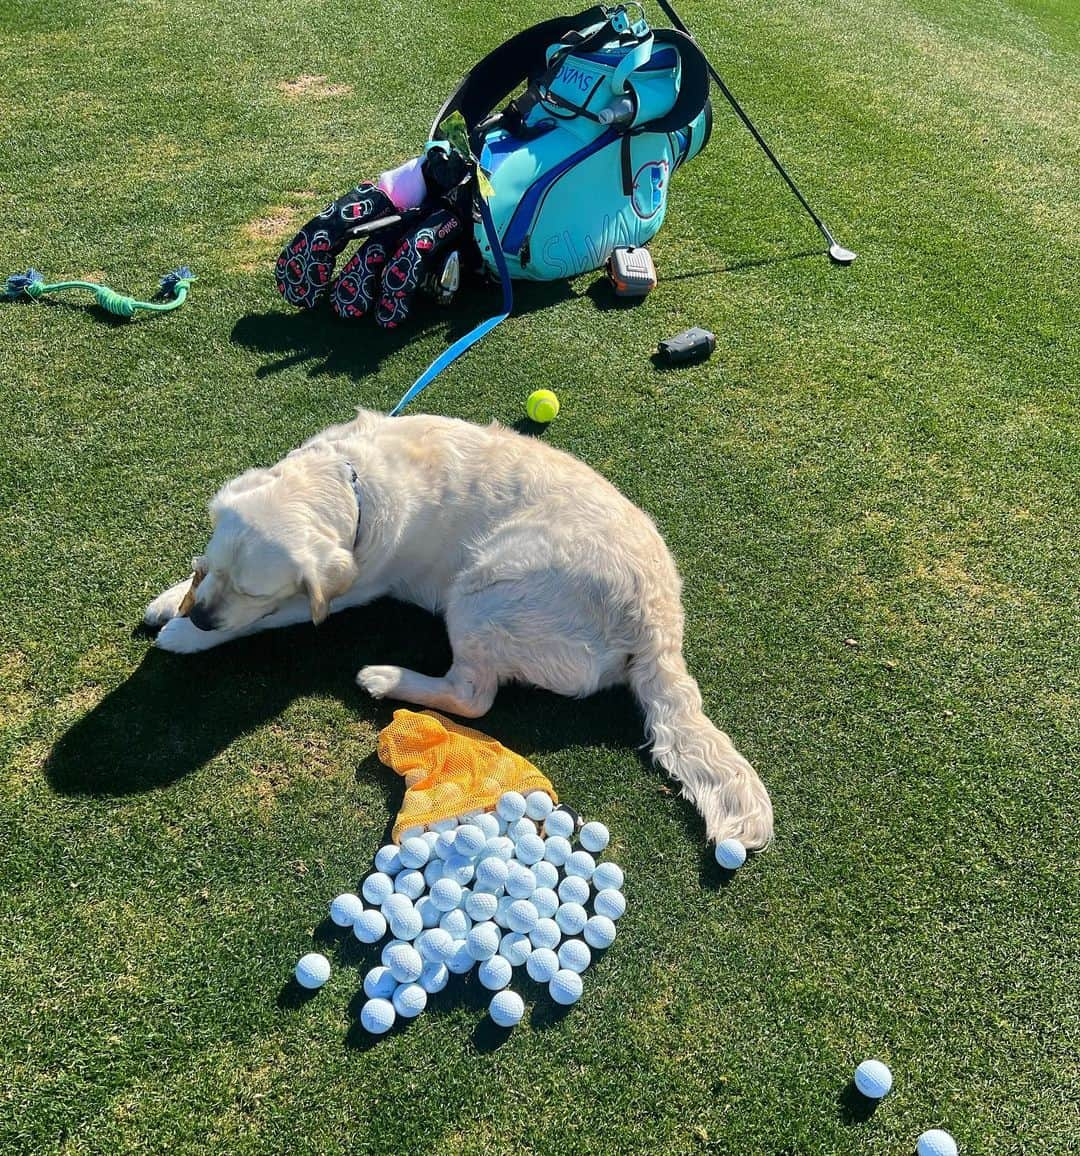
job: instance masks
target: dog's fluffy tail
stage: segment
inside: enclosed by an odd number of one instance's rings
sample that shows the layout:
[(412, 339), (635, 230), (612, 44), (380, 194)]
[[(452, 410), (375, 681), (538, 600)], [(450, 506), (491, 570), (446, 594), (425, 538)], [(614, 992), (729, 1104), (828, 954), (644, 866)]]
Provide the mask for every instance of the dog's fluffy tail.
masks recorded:
[(653, 757), (682, 788), (682, 794), (692, 801), (704, 818), (709, 840), (736, 838), (750, 850), (761, 850), (771, 841), (773, 829), (772, 805), (767, 790), (749, 762), (736, 750), (728, 735), (718, 729), (703, 713), (699, 687), (687, 670), (680, 648), (655, 636), (650, 644), (636, 653), (630, 664), (629, 682), (645, 713), (646, 731), (651, 742)]

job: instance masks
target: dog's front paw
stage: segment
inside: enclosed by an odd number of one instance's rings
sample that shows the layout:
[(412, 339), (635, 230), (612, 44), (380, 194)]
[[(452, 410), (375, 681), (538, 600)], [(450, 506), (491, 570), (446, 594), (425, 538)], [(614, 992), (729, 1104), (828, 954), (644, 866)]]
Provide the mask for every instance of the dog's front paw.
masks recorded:
[(190, 654), (210, 649), (224, 640), (222, 636), (224, 632), (201, 630), (192, 624), (189, 618), (173, 618), (166, 622), (157, 635), (155, 645), (159, 648), (173, 653)]
[(375, 698), (382, 698), (392, 694), (399, 684), (401, 679), (401, 669), (393, 666), (366, 666), (360, 670), (356, 677), (357, 684)]
[(143, 622), (149, 630), (157, 630), (179, 615), (183, 602), (192, 585), (189, 577), (163, 592), (150, 602), (144, 613)]

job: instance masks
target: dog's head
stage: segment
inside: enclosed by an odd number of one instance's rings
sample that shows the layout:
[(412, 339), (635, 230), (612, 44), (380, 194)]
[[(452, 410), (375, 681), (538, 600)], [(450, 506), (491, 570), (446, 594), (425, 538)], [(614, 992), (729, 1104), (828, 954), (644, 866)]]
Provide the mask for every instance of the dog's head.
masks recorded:
[(326, 617), (331, 599), (345, 592), (356, 579), (357, 569), (351, 548), (355, 535), (357, 511), (349, 465), (332, 455), (309, 450), (296, 452), (269, 469), (252, 469), (224, 486), (209, 505), (214, 531), (203, 555), (193, 561), (193, 581), (183, 607), (194, 626), (204, 630), (239, 630), (270, 614), (299, 594), (308, 597), (313, 621), (319, 623)]

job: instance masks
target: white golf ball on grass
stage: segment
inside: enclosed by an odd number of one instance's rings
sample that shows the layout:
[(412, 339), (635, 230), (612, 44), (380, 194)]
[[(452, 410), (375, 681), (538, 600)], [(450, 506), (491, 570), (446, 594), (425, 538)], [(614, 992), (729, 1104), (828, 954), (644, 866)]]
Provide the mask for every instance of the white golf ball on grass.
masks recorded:
[(531, 979), (538, 983), (548, 983), (559, 970), (558, 958), (555, 952), (548, 948), (536, 948), (529, 954), (525, 965), (527, 973)]
[(421, 836), (405, 839), (402, 843), (400, 849), (400, 859), (402, 866), (407, 869), (414, 869), (421, 868), (427, 863), (431, 853), (431, 848), (425, 839)]
[(313, 952), (304, 955), (297, 963), (294, 970), (294, 974), (297, 982), (300, 986), (308, 990), (315, 990), (322, 987), (328, 981), (331, 971), (330, 963), (323, 954)]
[(492, 1020), (497, 1026), (505, 1028), (512, 1027), (520, 1022), (524, 1014), (524, 1003), (520, 996), (512, 991), (504, 990), (496, 993), (489, 1006), (489, 1013)]
[(612, 889), (621, 890), (624, 884), (624, 874), (621, 868), (613, 862), (608, 861), (599, 864), (593, 873), (591, 883), (597, 891)]
[(344, 928), (352, 926), (353, 922), (364, 910), (363, 903), (359, 896), (352, 893), (344, 893), (337, 896), (330, 904), (330, 917), (337, 926)]
[(579, 1000), (583, 991), (583, 981), (578, 973), (566, 969), (561, 969), (549, 980), (549, 993), (554, 1002), (563, 1006), (571, 1005)]
[(569, 939), (562, 943), (557, 952), (560, 968), (581, 974), (591, 965), (591, 950), (581, 939)]
[(528, 934), (534, 930), (540, 917), (536, 907), (530, 900), (523, 899), (514, 901), (510, 906), (507, 913), (507, 918), (510, 930), (524, 934)]
[(546, 888), (550, 890), (556, 889), (559, 881), (559, 873), (557, 867), (546, 860), (542, 860), (531, 867), (537, 888)]
[(891, 1071), (882, 1061), (875, 1059), (868, 1059), (861, 1062), (857, 1067), (854, 1074), (854, 1082), (856, 1087), (861, 1094), (870, 1099), (879, 1100), (889, 1092), (892, 1086), (893, 1078)]
[(523, 966), (534, 948), (529, 936), (516, 932), (508, 931), (501, 938), (499, 950), (499, 954), (514, 967)]
[(375, 998), (367, 1001), (361, 1011), (361, 1023), (365, 1030), (372, 1034), (380, 1035), (386, 1033), (394, 1025), (396, 1014), (393, 1003), (389, 1000), (384, 998)]
[(721, 867), (727, 870), (736, 870), (745, 863), (747, 855), (745, 847), (736, 839), (730, 838), (722, 840), (716, 844), (714, 853), (716, 861)]
[(573, 836), (575, 829), (575, 821), (573, 815), (565, 809), (559, 808), (552, 811), (544, 821), (544, 832), (546, 837), (560, 837), (568, 840)]
[(401, 983), (396, 989), (392, 998), (392, 1004), (397, 1015), (403, 1018), (415, 1018), (425, 1009), (427, 1002), (427, 992), (423, 986), (417, 982)]
[(479, 961), (485, 960), (496, 954), (500, 946), (501, 936), (499, 929), (494, 922), (485, 922), (476, 925), (470, 930), (466, 939), (467, 948), (474, 960)]
[(490, 991), (498, 991), (508, 986), (512, 977), (512, 966), (508, 960), (500, 954), (496, 954), (480, 963), (478, 969), (478, 977), (481, 984)]
[(942, 1129), (930, 1129), (922, 1133), (917, 1139), (917, 1156), (958, 1156), (958, 1145), (950, 1133)]
[(592, 878), (596, 868), (596, 861), (588, 851), (575, 851), (567, 858), (564, 869), (568, 877), (578, 877), (587, 882)]
[(363, 982), (363, 989), (366, 996), (370, 999), (391, 999), (398, 985), (389, 968), (381, 965), (377, 965), (369, 970)]
[(562, 932), (555, 920), (550, 918), (542, 918), (537, 921), (536, 927), (529, 934), (530, 941), (534, 949), (549, 949), (554, 950), (558, 945), (562, 937)]
[(594, 898), (593, 905), (595, 914), (604, 916), (614, 921), (618, 920), (626, 911), (626, 900), (621, 892), (613, 889), (607, 889), (597, 893)]
[(397, 874), (401, 868), (400, 851), (396, 844), (388, 844), (381, 847), (376, 853), (374, 859), (374, 864), (377, 872), (393, 876)]
[(561, 903), (575, 903), (583, 906), (589, 899), (590, 889), (587, 881), (579, 877), (567, 876), (558, 885), (557, 893)]
[(385, 916), (379, 911), (374, 909), (370, 909), (361, 913), (354, 922), (352, 926), (353, 934), (358, 941), (365, 944), (375, 944), (385, 936), (388, 926)]
[(554, 919), (562, 933), (569, 936), (577, 935), (583, 930), (589, 917), (585, 909), (581, 904), (572, 902), (561, 904), (555, 914)]
[(585, 851), (595, 854), (601, 852), (607, 847), (610, 840), (610, 834), (605, 825), (599, 822), (594, 821), (585, 824), (579, 833), (579, 840)]
[(568, 838), (561, 836), (555, 835), (548, 838), (544, 841), (543, 858), (557, 868), (564, 866), (574, 849)]
[(447, 985), (450, 973), (448, 968), (444, 963), (430, 962), (425, 965), (418, 982), (428, 994), (436, 994), (442, 991)]
[(526, 804), (525, 815), (535, 821), (543, 821), (552, 813), (554, 805), (549, 795), (545, 791), (537, 790), (526, 796)]
[(398, 982), (403, 984), (415, 982), (420, 976), (424, 965), (424, 961), (419, 953), (410, 943), (392, 943), (384, 953), (384, 962)]
[(607, 948), (614, 942), (617, 933), (614, 921), (602, 915), (594, 915), (588, 919), (584, 926), (583, 932), (585, 940), (591, 948), (602, 950)]
[(526, 798), (517, 791), (511, 791), (503, 794), (496, 804), (496, 814), (507, 823), (512, 823), (523, 817), (526, 811)]
[(394, 879), (387, 874), (380, 872), (371, 873), (364, 881), (361, 890), (364, 900), (376, 907), (381, 906), (394, 892)]

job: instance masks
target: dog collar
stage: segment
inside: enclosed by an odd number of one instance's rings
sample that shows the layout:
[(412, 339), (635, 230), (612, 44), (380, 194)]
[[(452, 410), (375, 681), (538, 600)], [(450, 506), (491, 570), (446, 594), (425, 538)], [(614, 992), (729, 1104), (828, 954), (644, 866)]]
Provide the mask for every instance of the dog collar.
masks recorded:
[(350, 483), (353, 490), (357, 505), (357, 523), (353, 546), (353, 550), (355, 550), (359, 542), (361, 532), (362, 520), (362, 500), (360, 482), (357, 472), (351, 462), (345, 461), (350, 471)]

